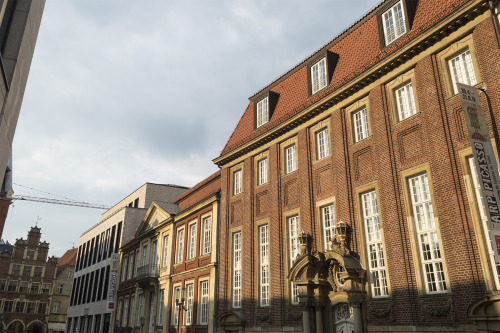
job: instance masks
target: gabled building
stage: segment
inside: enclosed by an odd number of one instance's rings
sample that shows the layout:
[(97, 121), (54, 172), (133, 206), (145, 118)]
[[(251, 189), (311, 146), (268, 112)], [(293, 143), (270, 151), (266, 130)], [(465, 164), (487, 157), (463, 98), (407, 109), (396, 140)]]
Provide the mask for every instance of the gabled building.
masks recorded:
[(480, 101), (491, 139), (497, 144), (500, 140), (500, 55), (499, 2), (478, 0), (387, 0), (381, 2), (331, 41), (253, 96), (222, 152), (214, 161), (221, 169), (220, 249), (218, 299), (218, 332), (313, 332), (444, 331), (463, 332), (500, 330), (500, 289), (498, 263), (494, 258), (484, 208), (479, 195), (479, 177), (471, 161), (472, 151), (456, 83), (463, 83), (480, 89)]

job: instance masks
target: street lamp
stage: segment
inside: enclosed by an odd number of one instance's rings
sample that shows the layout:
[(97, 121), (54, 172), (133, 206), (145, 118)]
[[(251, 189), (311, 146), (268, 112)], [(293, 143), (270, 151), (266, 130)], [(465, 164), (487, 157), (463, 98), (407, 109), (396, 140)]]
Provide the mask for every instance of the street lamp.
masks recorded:
[(341, 243), (342, 247), (345, 247), (345, 242), (347, 234), (347, 229), (348, 227), (346, 223), (342, 221), (339, 221), (337, 224), (336, 228), (335, 226), (337, 241), (339, 241)]
[(307, 252), (308, 242), (309, 236), (303, 229), (301, 233), (298, 237), (300, 253), (301, 256), (307, 254)]
[(177, 331), (180, 332), (180, 318), (181, 312), (182, 310), (187, 311), (187, 309), (184, 304), (185, 298), (185, 293), (186, 289), (184, 286), (182, 289), (181, 297), (180, 302), (178, 298), (176, 300), (176, 305), (178, 308), (178, 317), (177, 319), (178, 323), (177, 327)]

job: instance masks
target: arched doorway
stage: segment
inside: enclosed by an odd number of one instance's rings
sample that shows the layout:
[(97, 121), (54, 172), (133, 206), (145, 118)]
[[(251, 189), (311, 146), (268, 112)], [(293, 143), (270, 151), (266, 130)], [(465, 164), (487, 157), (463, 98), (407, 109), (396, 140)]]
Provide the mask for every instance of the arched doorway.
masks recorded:
[(24, 324), (20, 321), (16, 321), (18, 320), (11, 322), (7, 327), (6, 333), (23, 333), (24, 331)]
[(354, 333), (354, 319), (353, 308), (349, 304), (345, 303), (340, 303), (334, 307), (334, 312), (335, 320), (334, 318), (335, 330), (336, 333)]

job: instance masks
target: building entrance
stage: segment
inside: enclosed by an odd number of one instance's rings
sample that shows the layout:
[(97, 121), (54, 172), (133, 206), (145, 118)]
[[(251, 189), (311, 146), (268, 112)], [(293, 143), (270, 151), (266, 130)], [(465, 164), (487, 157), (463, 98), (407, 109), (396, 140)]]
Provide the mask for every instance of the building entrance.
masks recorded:
[(336, 333), (354, 333), (354, 319), (353, 308), (349, 304), (345, 303), (341, 303), (336, 306), (334, 310), (335, 319), (335, 323)]

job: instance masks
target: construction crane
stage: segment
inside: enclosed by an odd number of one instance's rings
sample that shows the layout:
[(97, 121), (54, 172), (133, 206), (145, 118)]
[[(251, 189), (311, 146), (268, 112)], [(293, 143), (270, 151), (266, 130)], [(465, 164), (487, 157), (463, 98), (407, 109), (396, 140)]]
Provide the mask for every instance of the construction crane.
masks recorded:
[(39, 202), (46, 203), (63, 205), (74, 206), (89, 208), (102, 209), (106, 210), (111, 207), (99, 204), (93, 204), (84, 202), (68, 200), (53, 199), (47, 198), (29, 196), (19, 195), (13, 195), (11, 200), (21, 200)]

